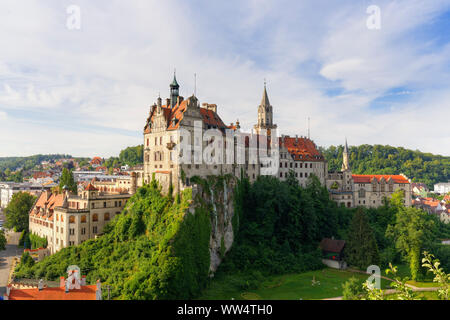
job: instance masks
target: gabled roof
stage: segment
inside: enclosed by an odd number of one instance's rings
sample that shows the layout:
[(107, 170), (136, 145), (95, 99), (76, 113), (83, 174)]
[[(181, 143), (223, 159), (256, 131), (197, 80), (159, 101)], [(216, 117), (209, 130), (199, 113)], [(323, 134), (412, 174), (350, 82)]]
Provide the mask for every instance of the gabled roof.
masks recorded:
[(318, 150), (315, 145), (313, 141), (307, 138), (303, 137), (298, 137), (300, 138), (294, 137), (286, 136), (279, 138), (279, 143), (280, 147), (283, 146), (288, 149), (289, 154), (290, 153), (294, 160), (322, 161), (325, 160), (323, 156)]
[(326, 238), (324, 238), (321, 242), (319, 246), (323, 251), (325, 251), (339, 253), (342, 251), (345, 245), (345, 240), (338, 240)]
[(90, 183), (86, 186), (85, 191), (97, 191), (98, 189), (91, 183)]
[(407, 178), (401, 175), (361, 175), (353, 174), (352, 177), (355, 183), (371, 183), (374, 179), (378, 182), (380, 182), (383, 178), (387, 183), (391, 178), (394, 183), (399, 184), (409, 184), (409, 182)]
[[(167, 122), (167, 130), (175, 130), (179, 128), (179, 125), (183, 118), (188, 104), (188, 99), (182, 101), (178, 103), (172, 108), (166, 105), (162, 105), (161, 107), (164, 117)], [(226, 126), (222, 120), (217, 113), (209, 109), (204, 108), (200, 108), (200, 113), (203, 119), (202, 119), (205, 124), (222, 129), (231, 128), (231, 126)], [(150, 123), (154, 122), (154, 117), (156, 116), (156, 112), (157, 108), (154, 106), (150, 113)], [(144, 133), (151, 133), (151, 127), (147, 124), (144, 129)]]

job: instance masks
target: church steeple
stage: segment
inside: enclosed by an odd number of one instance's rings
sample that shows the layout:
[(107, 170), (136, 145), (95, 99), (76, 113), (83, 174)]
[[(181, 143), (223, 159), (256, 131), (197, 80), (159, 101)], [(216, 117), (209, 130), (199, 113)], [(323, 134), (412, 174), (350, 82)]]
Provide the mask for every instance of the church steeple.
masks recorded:
[(261, 103), (261, 107), (262, 106), (270, 107), (270, 104), (266, 88), (266, 83), (264, 83), (264, 88), (263, 95)]
[(270, 135), (271, 130), (276, 128), (277, 126), (273, 124), (273, 110), (271, 105), (270, 104), (266, 86), (266, 82), (264, 82), (264, 88), (261, 103), (258, 107), (258, 122), (254, 127), (257, 133), (259, 133), (261, 129), (263, 129), (267, 130), (267, 134)]
[(349, 161), (349, 153), (347, 141), (347, 137), (346, 139), (343, 154), (343, 158), (342, 171), (346, 171), (350, 170)]
[(176, 76), (176, 72), (174, 72), (174, 75), (172, 83), (170, 85), (170, 107), (172, 108), (176, 105), (179, 94), (179, 84), (177, 83)]

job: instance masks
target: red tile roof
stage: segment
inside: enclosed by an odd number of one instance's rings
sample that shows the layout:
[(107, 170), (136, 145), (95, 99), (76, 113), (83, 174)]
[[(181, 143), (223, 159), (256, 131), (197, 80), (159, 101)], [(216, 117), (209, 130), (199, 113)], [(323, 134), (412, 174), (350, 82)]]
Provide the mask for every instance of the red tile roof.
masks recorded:
[[(64, 194), (58, 194), (52, 193), (48, 191), (45, 191), (40, 194), (35, 204), (30, 211), (30, 215), (45, 217), (49, 220), (53, 220), (53, 212), (55, 208), (63, 205), (64, 201)], [(41, 214), (41, 208), (47, 209)]]
[(70, 290), (67, 294), (64, 287), (56, 287), (51, 288), (47, 287), (40, 291), (36, 288), (30, 289), (17, 289), (11, 288), (9, 300), (96, 300), (96, 285), (91, 285), (87, 286), (82, 286), (81, 289), (76, 289)]
[(408, 179), (401, 175), (359, 175), (353, 174), (352, 176), (355, 183), (371, 183), (373, 179), (376, 179), (379, 183), (383, 177), (386, 182), (388, 182), (390, 178), (391, 179), (392, 179), (394, 183), (399, 184), (409, 184), (409, 183)]
[(94, 186), (92, 183), (93, 182), (89, 183), (85, 189), (85, 191), (96, 191), (99, 190), (95, 187)]
[[(167, 121), (167, 130), (175, 130), (179, 128), (179, 125), (184, 116), (185, 111), (187, 106), (188, 100), (184, 100), (180, 103), (171, 108), (165, 105), (161, 107), (165, 118)], [(200, 113), (203, 118), (203, 122), (208, 125), (222, 129), (231, 128), (231, 126), (226, 126), (217, 113), (211, 110), (204, 108), (200, 108)], [(150, 113), (150, 121), (153, 122), (156, 111), (156, 106), (153, 107)], [(144, 133), (151, 133), (151, 128), (147, 125), (144, 129)]]
[(295, 160), (320, 161), (324, 161), (323, 155), (317, 150), (316, 146), (313, 141), (307, 138), (302, 137), (298, 138), (294, 137), (285, 136), (280, 138), (279, 139), (280, 148), (282, 146), (286, 147), (291, 155)]
[(91, 160), (90, 164), (94, 164), (99, 165), (103, 162), (101, 158), (99, 157), (95, 157)]

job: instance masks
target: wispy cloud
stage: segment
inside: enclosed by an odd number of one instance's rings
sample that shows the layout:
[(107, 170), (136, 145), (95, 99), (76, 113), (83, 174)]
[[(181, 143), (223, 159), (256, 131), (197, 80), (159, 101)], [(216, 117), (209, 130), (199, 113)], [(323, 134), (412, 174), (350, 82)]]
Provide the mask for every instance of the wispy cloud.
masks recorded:
[[(347, 136), (351, 144), (374, 143), (400, 145), (415, 149), (450, 155), (450, 133), (436, 129), (435, 122), (449, 117), (450, 43), (442, 41), (445, 31), (439, 28), (443, 15), (449, 14), (449, 1), (380, 0), (382, 24), (380, 30), (367, 30), (366, 23), (368, 2), (340, 1), (228, 1), (224, 2), (197, 0), (189, 1), (64, 1), (54, 2), (5, 0), (0, 3), (0, 16), (3, 26), (0, 30), (0, 156), (38, 153), (61, 152), (87, 156), (99, 155), (104, 156), (116, 155), (122, 147), (142, 143), (142, 129), (150, 107), (158, 95), (167, 96), (173, 69), (176, 68), (182, 95), (189, 96), (195, 91), (193, 74), (197, 72), (197, 94), (201, 102), (217, 103), (221, 117), (228, 123), (239, 119), (244, 127), (251, 128), (256, 121), (256, 110), (261, 98), (263, 79), (267, 77), (270, 99), (274, 107), (275, 120), (283, 133), (307, 135), (307, 118), (311, 117), (311, 135), (319, 145), (338, 144)], [(66, 29), (67, 7), (74, 3), (81, 8), (81, 30)], [(374, 108), (381, 100), (386, 108)]]

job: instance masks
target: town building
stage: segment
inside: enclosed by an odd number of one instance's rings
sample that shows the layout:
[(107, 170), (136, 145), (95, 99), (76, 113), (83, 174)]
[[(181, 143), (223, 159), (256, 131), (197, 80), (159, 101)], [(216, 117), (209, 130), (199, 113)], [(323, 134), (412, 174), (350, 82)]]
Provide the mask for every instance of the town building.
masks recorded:
[(445, 182), (441, 182), (434, 185), (434, 193), (441, 194), (445, 194), (450, 193), (450, 182), (444, 183)]
[[(117, 215), (121, 213), (131, 195), (136, 192), (136, 182), (134, 178), (132, 188), (120, 188), (112, 189), (94, 181), (88, 184), (84, 190), (75, 195), (70, 194), (67, 190), (63, 193), (53, 193), (49, 191), (42, 192), (30, 211), (29, 218), (29, 231), (34, 234), (47, 239), (48, 245), (47, 247), (52, 254), (67, 246), (76, 245), (102, 234), (105, 225)], [(99, 185), (98, 189), (95, 185)]]
[(60, 279), (59, 286), (53, 286), (41, 279), (36, 284), (35, 282), (26, 284), (18, 283), (9, 284), (6, 289), (6, 293), (3, 297), (3, 300), (102, 300), (102, 285), (99, 279), (95, 285), (86, 285), (86, 276), (79, 276), (80, 272), (79, 268), (75, 266), (71, 266), (75, 268), (68, 270), (68, 278), (61, 277)]
[(349, 159), (349, 152), (347, 140), (344, 147), (342, 171), (336, 172), (329, 172), (326, 181), (326, 186), (330, 193), (330, 197), (339, 204), (349, 207), (355, 207), (359, 206), (368, 207), (378, 207), (382, 205), (385, 198), (390, 198), (395, 191), (400, 190), (404, 190), (404, 199), (403, 201), (405, 206), (411, 206), (412, 202), (411, 181), (404, 175), (366, 175), (352, 174)]
[(6, 208), (8, 205), (13, 195), (20, 192), (26, 192), (30, 194), (35, 196), (39, 195), (44, 189), (49, 189), (54, 185), (50, 184), (43, 184), (45, 185), (31, 183), (27, 183), (5, 182), (0, 182), (0, 208)]

